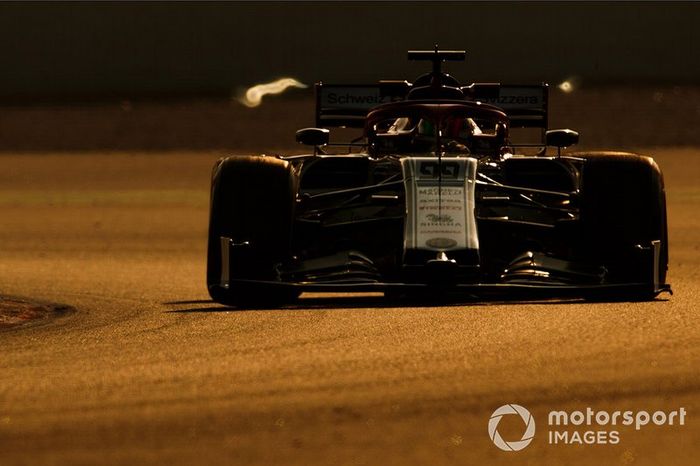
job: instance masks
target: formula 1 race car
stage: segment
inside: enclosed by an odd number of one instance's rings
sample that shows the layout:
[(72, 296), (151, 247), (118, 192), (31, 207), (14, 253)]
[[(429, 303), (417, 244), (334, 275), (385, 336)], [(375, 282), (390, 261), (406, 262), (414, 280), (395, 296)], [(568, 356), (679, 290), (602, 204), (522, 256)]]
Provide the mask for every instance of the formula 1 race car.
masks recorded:
[[(652, 158), (624, 152), (562, 153), (562, 149), (578, 143), (578, 134), (570, 130), (548, 130), (548, 86), (477, 83), (465, 86), (441, 70), (443, 61), (464, 60), (464, 51), (438, 51), (409, 51), (408, 59), (432, 61), (433, 70), (413, 81), (382, 81), (374, 85), (316, 85), (316, 127), (297, 131), (297, 141), (314, 147), (312, 154), (289, 156), (233, 156), (219, 160), (213, 168), (208, 245), (207, 286), (213, 300), (229, 305), (282, 304), (296, 299), (302, 291), (380, 291), (392, 296), (423, 294), (437, 297), (456, 292), (468, 297), (576, 297), (611, 300), (648, 300), (671, 288), (665, 281), (668, 259), (666, 208), (662, 174)], [(363, 128), (363, 135), (350, 143), (330, 143), (330, 127)], [(536, 137), (532, 143), (515, 144), (516, 132)]]

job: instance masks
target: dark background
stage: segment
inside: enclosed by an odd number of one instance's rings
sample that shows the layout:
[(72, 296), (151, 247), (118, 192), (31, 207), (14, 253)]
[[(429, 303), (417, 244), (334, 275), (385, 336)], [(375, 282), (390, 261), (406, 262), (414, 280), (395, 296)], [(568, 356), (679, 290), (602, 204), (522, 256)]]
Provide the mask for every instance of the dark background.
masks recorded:
[[(700, 144), (700, 61), (695, 50), (700, 42), (700, 3), (594, 3), (432, 2), (208, 3), (181, 2), (39, 2), (31, 3), (0, 3), (0, 152), (53, 151), (215, 150), (221, 153), (247, 153), (304, 151), (293, 139), (296, 129), (314, 125), (313, 88), (293, 89), (281, 95), (265, 97), (260, 108), (246, 108), (236, 100), (249, 85), (290, 76), (310, 85), (318, 81), (342, 83), (370, 83), (380, 79), (413, 79), (428, 69), (428, 63), (406, 61), (406, 50), (431, 48), (436, 42), (443, 48), (467, 49), (467, 62), (448, 64), (447, 69), (465, 84), (477, 81), (550, 83), (550, 127), (567, 127), (581, 131), (581, 147), (629, 149), (659, 145), (686, 146)], [(567, 78), (575, 84), (574, 92), (564, 94), (556, 85)], [(333, 131), (334, 140), (348, 139), (341, 132)]]
[(695, 51), (700, 41), (700, 6), (696, 3), (511, 3), (507, 2), (315, 3), (179, 3), (169, 2), (101, 3), (0, 3), (0, 43), (3, 51), (0, 72), (0, 98), (13, 101), (32, 99), (67, 99), (103, 97), (188, 95), (229, 95), (242, 86), (290, 75), (304, 82), (327, 81), (371, 82), (383, 78), (412, 78), (424, 71), (422, 65), (405, 61), (406, 49), (429, 48), (436, 42), (443, 48), (468, 49), (468, 63), (452, 65), (450, 69), (464, 81), (546, 81), (554, 83), (573, 76), (583, 85), (634, 83), (696, 83), (700, 78), (700, 62)]

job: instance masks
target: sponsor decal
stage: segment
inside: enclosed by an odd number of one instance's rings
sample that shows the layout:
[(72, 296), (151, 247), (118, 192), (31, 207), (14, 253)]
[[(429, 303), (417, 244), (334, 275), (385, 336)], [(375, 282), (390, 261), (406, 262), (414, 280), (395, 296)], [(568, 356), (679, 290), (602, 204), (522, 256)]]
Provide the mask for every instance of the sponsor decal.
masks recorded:
[(327, 110), (330, 108), (354, 110), (367, 110), (378, 105), (402, 99), (397, 97), (393, 97), (386, 95), (382, 95), (380, 88), (376, 86), (356, 86), (352, 87), (332, 86), (325, 86), (321, 88), (321, 106)]
[(454, 222), (452, 216), (446, 214), (442, 215), (431, 214), (427, 214), (426, 217), (429, 222), (441, 224), (453, 224)]
[(348, 106), (349, 107), (356, 106), (362, 108), (370, 106), (378, 105), (389, 101), (386, 98), (378, 95), (359, 95), (347, 93), (342, 93), (330, 92), (326, 97), (326, 103), (330, 105)]
[(466, 240), (465, 225), (466, 195), (464, 186), (438, 187), (418, 186), (416, 193), (416, 227), (417, 243), (433, 250), (449, 250), (457, 248), (465, 248), (467, 244)]
[(405, 232), (405, 248), (410, 249), (419, 249), (443, 252), (461, 249), (478, 249), (478, 238), (474, 213), (474, 191), (477, 160), (471, 158), (445, 159), (441, 161), (434, 157), (408, 157), (401, 160), (405, 178), (408, 211)]
[(540, 100), (538, 96), (506, 95), (502, 95), (502, 96), (479, 99), (482, 102), (495, 105), (504, 107), (523, 106), (525, 105), (530, 106), (535, 106), (539, 104)]
[(506, 86), (502, 86), (499, 90), (498, 96), (481, 95), (477, 95), (475, 99), (482, 102), (500, 107), (507, 110), (518, 109), (530, 109), (535, 108), (542, 109), (545, 107), (544, 102), (544, 96), (546, 91), (540, 86), (528, 87)]
[(438, 249), (447, 250), (455, 247), (458, 243), (454, 240), (449, 238), (433, 238), (426, 241), (426, 245), (431, 248)]
[(456, 162), (443, 161), (440, 163), (431, 161), (429, 162), (420, 162), (419, 179), (437, 179), (441, 173), (442, 175), (442, 179), (448, 180), (457, 179), (460, 174), (460, 165)]

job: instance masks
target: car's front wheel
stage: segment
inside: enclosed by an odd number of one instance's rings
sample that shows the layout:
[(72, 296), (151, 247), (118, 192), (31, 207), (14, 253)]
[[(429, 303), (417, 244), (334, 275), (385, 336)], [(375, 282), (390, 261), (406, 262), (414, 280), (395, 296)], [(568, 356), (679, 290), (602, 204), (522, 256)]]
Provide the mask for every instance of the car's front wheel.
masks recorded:
[(645, 284), (644, 289), (617, 296), (623, 299), (645, 300), (654, 298), (660, 286), (665, 284), (668, 260), (668, 243), (665, 194), (662, 174), (652, 158), (634, 154), (615, 152), (577, 154), (585, 159), (582, 169), (581, 186), (581, 206), (582, 240), (586, 260), (607, 267), (611, 283), (635, 282)]
[(212, 178), (207, 261), (207, 285), (209, 293), (214, 301), (229, 305), (263, 307), (287, 303), (297, 298), (300, 294), (295, 290), (281, 285), (254, 282), (274, 282), (277, 278), (277, 268), (289, 255), (296, 190), (296, 177), (289, 162), (274, 157), (256, 156), (233, 156), (220, 160), (214, 167)]

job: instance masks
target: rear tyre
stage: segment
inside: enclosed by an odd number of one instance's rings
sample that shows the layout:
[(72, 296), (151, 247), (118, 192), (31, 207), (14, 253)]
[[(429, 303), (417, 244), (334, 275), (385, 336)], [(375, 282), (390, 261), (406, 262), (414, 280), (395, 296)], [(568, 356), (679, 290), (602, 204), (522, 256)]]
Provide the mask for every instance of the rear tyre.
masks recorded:
[[(256, 156), (235, 156), (220, 160), (214, 167), (212, 177), (207, 264), (207, 285), (209, 293), (214, 301), (228, 305), (266, 307), (288, 303), (299, 297), (299, 292), (283, 285), (271, 285), (252, 283), (238, 283), (234, 280), (249, 280), (274, 281), (278, 279), (276, 267), (289, 256), (296, 190), (296, 177), (289, 162), (272, 157)], [(222, 237), (231, 239), (234, 246), (229, 248), (228, 274), (221, 274), (226, 265), (222, 256)], [(225, 286), (228, 275), (229, 287)]]
[[(653, 300), (657, 293), (657, 286), (665, 284), (668, 260), (668, 243), (665, 194), (662, 174), (652, 158), (634, 154), (615, 152), (599, 152), (579, 155), (586, 159), (582, 169), (581, 188), (581, 206), (582, 240), (586, 261), (607, 267), (610, 283), (647, 283), (643, 290), (603, 297), (633, 300)], [(658, 262), (654, 260), (653, 249), (640, 249), (651, 248), (653, 241), (660, 241)]]

